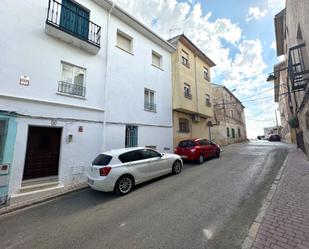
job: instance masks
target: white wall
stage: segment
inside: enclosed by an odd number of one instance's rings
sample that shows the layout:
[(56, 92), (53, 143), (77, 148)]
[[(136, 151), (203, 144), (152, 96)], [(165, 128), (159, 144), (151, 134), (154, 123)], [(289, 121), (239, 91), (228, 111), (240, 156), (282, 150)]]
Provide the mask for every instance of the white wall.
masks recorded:
[[(110, 54), (109, 58), (108, 81), (108, 93), (107, 116), (108, 121), (113, 122), (118, 122), (139, 123), (157, 125), (172, 126), (172, 94), (171, 71), (171, 54), (152, 42), (144, 36), (113, 16), (112, 15), (109, 40), (109, 48)], [(133, 37), (133, 50), (134, 56), (116, 47), (116, 39), (117, 29), (118, 29)], [(144, 111), (144, 88), (148, 88), (155, 91), (155, 102), (157, 106), (157, 113)], [(152, 61), (152, 49), (162, 55), (163, 67), (163, 71), (151, 65)]]
[[(23, 0), (19, 1), (15, 0), (2, 0), (0, 3), (0, 22), (5, 25), (5, 29), (0, 37), (0, 49), (1, 53), (0, 62), (0, 73), (1, 77), (0, 81), (1, 89), (0, 93), (4, 94), (65, 103), (90, 106), (103, 109), (103, 96), (105, 59), (104, 54), (104, 39), (101, 42), (102, 46), (98, 54), (94, 55), (81, 49), (49, 36), (45, 32), (45, 23), (47, 14), (48, 0)], [(86, 78), (86, 99), (81, 99), (58, 95), (57, 93), (58, 81), (61, 80), (61, 60), (87, 69)], [(106, 12), (91, 1), (80, 0), (81, 3), (91, 10), (90, 19), (94, 22), (102, 27), (102, 37), (104, 38), (104, 27), (106, 20)], [(19, 84), (20, 75), (26, 75), (30, 77), (30, 86), (23, 86)], [(8, 108), (19, 112), (16, 106), (0, 106), (0, 109)], [(45, 110), (46, 115), (50, 111), (50, 107)], [(28, 109), (28, 114), (32, 111)]]
[[(66, 185), (81, 181), (85, 181), (86, 172), (90, 163), (97, 155), (100, 151), (101, 147), (102, 127), (102, 123), (76, 122), (63, 120), (61, 121), (58, 120), (56, 126), (51, 126), (50, 120), (26, 118), (17, 118), (17, 130), (15, 147), (14, 152), (14, 157), (12, 165), (12, 169), (10, 178), (9, 195), (17, 193), (21, 186), (26, 152), (28, 130), (29, 126), (37, 126), (62, 128), (60, 157), (59, 162), (59, 182), (64, 185)], [(67, 142), (68, 133), (73, 135), (73, 141), (70, 143)], [(83, 132), (78, 132), (78, 127), (83, 125)]]

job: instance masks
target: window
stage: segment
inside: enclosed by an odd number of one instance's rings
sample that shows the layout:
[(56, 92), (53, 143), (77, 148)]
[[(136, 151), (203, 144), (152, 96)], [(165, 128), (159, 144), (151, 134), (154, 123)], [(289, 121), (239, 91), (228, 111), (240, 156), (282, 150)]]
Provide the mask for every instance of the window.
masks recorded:
[(211, 107), (210, 95), (209, 94), (205, 94), (205, 100), (206, 106)]
[(125, 136), (125, 147), (137, 147), (138, 141), (138, 127), (136, 126), (131, 125), (127, 125), (126, 127)]
[(238, 137), (241, 137), (241, 131), (239, 127), (238, 130)]
[(181, 58), (181, 63), (187, 67), (190, 68), (189, 60), (189, 56), (187, 52), (183, 50), (182, 49)]
[(189, 133), (190, 129), (189, 128), (189, 120), (184, 118), (179, 118), (179, 132), (188, 133)]
[(152, 51), (152, 65), (156, 67), (160, 68), (162, 67), (161, 63), (162, 65), (161, 60), (162, 62), (162, 56), (156, 52), (154, 51)]
[(142, 154), (145, 160), (146, 159), (160, 157), (162, 156), (157, 152), (153, 150), (148, 149), (144, 149), (143, 151), (142, 149)]
[[(80, 37), (88, 40), (89, 26), (89, 11), (85, 9), (81, 6), (69, 0), (62, 0), (62, 6), (60, 16), (60, 24), (59, 26), (63, 29), (67, 30), (72, 33)], [(54, 7), (54, 2), (53, 5)]]
[(233, 110), (230, 110), (231, 116), (233, 119)]
[(209, 82), (209, 72), (208, 68), (204, 67), (204, 79), (208, 80)]
[(155, 92), (151, 90), (147, 89), (145, 89), (144, 92), (144, 108), (145, 110), (154, 111), (155, 113), (156, 109), (156, 104), (154, 102)]
[(133, 49), (132, 47), (133, 39), (132, 37), (131, 37), (119, 30), (117, 30), (117, 47), (130, 53), (132, 53)]
[(227, 137), (230, 137), (230, 130), (227, 126)]
[(198, 141), (199, 145), (203, 146), (210, 145), (210, 142), (206, 139), (202, 139)]
[(236, 129), (232, 128), (232, 138), (235, 138), (235, 130)]
[(189, 84), (185, 83), (184, 84), (184, 97), (191, 99), (192, 99), (191, 88), (191, 86)]
[(134, 151), (127, 152), (123, 154), (122, 154), (118, 157), (121, 162), (124, 163), (136, 161), (141, 160), (145, 159), (144, 158), (141, 152), (141, 150), (136, 150)]
[(178, 147), (186, 148), (187, 147), (195, 147), (195, 143), (193, 141), (189, 140), (185, 140), (180, 142), (179, 141)]
[(72, 95), (80, 96), (84, 97), (86, 88), (85, 87), (85, 83), (86, 69), (79, 67), (63, 62), (62, 63), (62, 73), (61, 80), (58, 85), (58, 92), (60, 92)]
[(94, 160), (92, 163), (92, 165), (96, 165), (105, 166), (109, 164), (112, 158), (112, 156), (103, 154), (99, 154)]

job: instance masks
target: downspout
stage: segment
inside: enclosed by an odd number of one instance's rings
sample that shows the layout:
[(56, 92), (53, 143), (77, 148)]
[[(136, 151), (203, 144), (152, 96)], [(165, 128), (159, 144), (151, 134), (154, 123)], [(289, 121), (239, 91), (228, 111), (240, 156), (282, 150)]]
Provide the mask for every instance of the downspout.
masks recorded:
[(199, 115), (199, 108), (198, 103), (199, 105), (198, 99), (199, 101), (198, 94), (197, 76), (196, 61), (196, 54), (194, 54), (194, 68), (195, 66), (194, 75), (195, 82), (196, 102), (196, 111)]
[(107, 79), (108, 73), (109, 55), (109, 29), (110, 19), (111, 13), (115, 6), (114, 2), (112, 2), (112, 5), (108, 13), (106, 31), (106, 47), (105, 51), (106, 57), (105, 71), (104, 78), (104, 105), (105, 111), (104, 111), (103, 130), (103, 143), (102, 150), (105, 151), (106, 149), (106, 128), (107, 112), (108, 108), (107, 104), (107, 100), (106, 100), (108, 95), (107, 92)]

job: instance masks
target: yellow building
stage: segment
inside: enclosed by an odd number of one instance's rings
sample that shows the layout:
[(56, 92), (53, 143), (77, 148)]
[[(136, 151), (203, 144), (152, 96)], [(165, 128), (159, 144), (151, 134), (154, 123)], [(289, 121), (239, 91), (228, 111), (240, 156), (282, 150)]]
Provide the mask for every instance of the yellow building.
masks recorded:
[(211, 118), (213, 117), (212, 94), (212, 90), (210, 70), (211, 67), (215, 66), (215, 63), (210, 59), (183, 34), (168, 40), (176, 47), (176, 51), (172, 54), (172, 67), (173, 89), (173, 126), (174, 148), (178, 145), (179, 141), (187, 139), (200, 137), (205, 138), (209, 138), (209, 131), (211, 124)]

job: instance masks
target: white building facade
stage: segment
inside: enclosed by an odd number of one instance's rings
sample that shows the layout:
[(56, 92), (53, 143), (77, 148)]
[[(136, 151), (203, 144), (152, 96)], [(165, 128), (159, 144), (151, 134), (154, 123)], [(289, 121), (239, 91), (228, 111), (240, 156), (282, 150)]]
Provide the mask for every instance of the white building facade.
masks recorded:
[(164, 152), (170, 151), (172, 147), (172, 106), (171, 53), (175, 50), (171, 45), (155, 34), (111, 2), (104, 0), (91, 1), (87, 0), (59, 0), (13, 1), (5, 0), (0, 2), (0, 18), (2, 23), (6, 23), (4, 35), (0, 37), (0, 76), (0, 169), (0, 195), (3, 199), (33, 190), (38, 183), (50, 187), (63, 188), (86, 181), (85, 177), (88, 166), (97, 154), (103, 150), (134, 146), (150, 146)]

